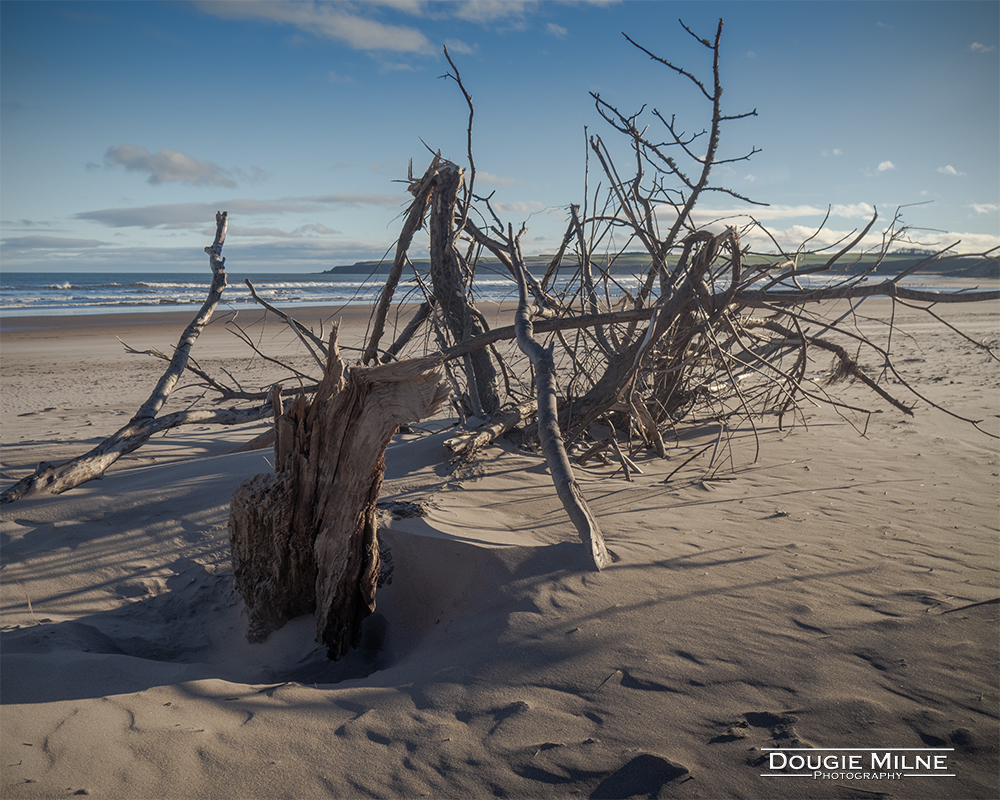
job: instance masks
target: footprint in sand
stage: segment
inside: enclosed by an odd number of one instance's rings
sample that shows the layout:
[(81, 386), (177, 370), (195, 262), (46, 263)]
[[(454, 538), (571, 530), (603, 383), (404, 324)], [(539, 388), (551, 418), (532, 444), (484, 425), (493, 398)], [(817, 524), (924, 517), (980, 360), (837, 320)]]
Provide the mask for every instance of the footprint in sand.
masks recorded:
[[(745, 712), (743, 718), (730, 723), (719, 723), (726, 726), (723, 732), (709, 740), (709, 744), (714, 744), (745, 740), (757, 739), (763, 734), (769, 739), (764, 746), (771, 747), (775, 746), (792, 748), (803, 747), (812, 747), (811, 743), (800, 738), (794, 727), (797, 717), (787, 713), (775, 713), (774, 712)], [(748, 763), (755, 766), (764, 762), (767, 758), (760, 754), (759, 747), (754, 745), (750, 752)]]
[(146, 596), (156, 593), (156, 587), (150, 585), (149, 582), (143, 579), (130, 579), (114, 585), (114, 590), (121, 598), (133, 598)]
[(960, 752), (967, 754), (974, 754), (988, 752), (997, 752), (998, 746), (996, 742), (983, 740), (966, 727), (951, 728), (953, 724), (946, 715), (926, 708), (913, 716), (902, 717), (903, 721), (913, 729), (925, 746), (938, 748), (943, 747), (953, 747)]

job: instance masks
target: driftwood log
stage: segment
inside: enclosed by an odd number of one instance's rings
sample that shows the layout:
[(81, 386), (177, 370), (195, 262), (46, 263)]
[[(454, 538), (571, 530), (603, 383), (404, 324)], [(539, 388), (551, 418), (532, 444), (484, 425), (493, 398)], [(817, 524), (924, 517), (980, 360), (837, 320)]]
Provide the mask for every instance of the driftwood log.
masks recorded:
[(226, 285), (225, 259), (221, 255), (227, 231), (228, 214), (224, 211), (216, 214), (217, 229), (213, 244), (206, 248), (213, 277), (206, 300), (194, 318), (181, 335), (168, 366), (147, 400), (126, 425), (86, 453), (61, 464), (41, 463), (36, 472), (22, 479), (0, 495), (0, 503), (7, 503), (39, 493), (59, 494), (89, 481), (100, 478), (117, 460), (139, 448), (156, 433), (181, 425), (198, 423), (236, 425), (265, 419), (270, 412), (270, 405), (264, 405), (246, 409), (206, 409), (181, 411), (158, 417), (168, 397), (187, 367), (192, 347), (216, 309)]
[(360, 641), (362, 621), (373, 612), (380, 565), (376, 528), (376, 504), (384, 473), (384, 451), (400, 424), (418, 421), (435, 413), (449, 395), (433, 359), (413, 359), (376, 367), (346, 369), (340, 357), (336, 327), (331, 335), (324, 379), (311, 400), (300, 394), (282, 410), (279, 386), (271, 390), (275, 414), (275, 472), (255, 476), (241, 485), (232, 496), (229, 524), (235, 583), (249, 610), (248, 640), (260, 642), (294, 616), (316, 612), (317, 641), (326, 644), (330, 658), (339, 659)]

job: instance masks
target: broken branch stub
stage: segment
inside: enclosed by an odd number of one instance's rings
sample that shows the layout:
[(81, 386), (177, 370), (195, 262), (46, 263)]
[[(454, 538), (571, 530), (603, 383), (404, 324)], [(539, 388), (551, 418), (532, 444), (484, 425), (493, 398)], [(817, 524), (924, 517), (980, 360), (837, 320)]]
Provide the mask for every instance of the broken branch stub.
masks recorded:
[(242, 484), (233, 495), (229, 523), (235, 582), (249, 610), (248, 640), (260, 642), (294, 616), (316, 611), (317, 640), (326, 645), (331, 658), (338, 659), (359, 642), (362, 621), (374, 611), (380, 559), (376, 531), (376, 503), (383, 479), (385, 448), (400, 425), (426, 418), (438, 410), (449, 393), (432, 359), (414, 359), (371, 368), (356, 367), (346, 371), (338, 350), (336, 327), (330, 338), (328, 366), (322, 383), (311, 401), (301, 394), (282, 410), (275, 390), (275, 473), (255, 476)]

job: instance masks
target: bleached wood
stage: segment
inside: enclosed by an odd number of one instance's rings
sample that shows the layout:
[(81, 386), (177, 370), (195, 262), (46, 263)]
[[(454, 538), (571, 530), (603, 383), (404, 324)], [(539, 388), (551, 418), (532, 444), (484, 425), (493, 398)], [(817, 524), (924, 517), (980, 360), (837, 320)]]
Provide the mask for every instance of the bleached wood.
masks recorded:
[(594, 566), (599, 570), (612, 563), (601, 530), (575, 479), (563, 441), (558, 421), (556, 378), (553, 351), (543, 347), (534, 339), (524, 266), (516, 240), (511, 233), (509, 238), (519, 289), (519, 301), (515, 317), (517, 344), (534, 367), (536, 391), (539, 440), (558, 496), (582, 540), (589, 549)]

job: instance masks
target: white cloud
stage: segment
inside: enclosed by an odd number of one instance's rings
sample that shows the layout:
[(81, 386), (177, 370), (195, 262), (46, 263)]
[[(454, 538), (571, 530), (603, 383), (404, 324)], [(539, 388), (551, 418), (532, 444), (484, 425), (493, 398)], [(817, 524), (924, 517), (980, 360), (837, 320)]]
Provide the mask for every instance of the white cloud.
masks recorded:
[(846, 218), (869, 218), (875, 214), (875, 208), (867, 203), (855, 203), (853, 204), (835, 204), (831, 207), (830, 216)]
[(952, 250), (960, 254), (973, 254), (982, 253), (1000, 246), (1000, 235), (950, 231), (924, 234), (917, 232), (913, 233), (910, 237), (914, 245), (935, 250), (950, 246), (956, 242), (960, 242)]
[(420, 31), (412, 27), (386, 24), (367, 16), (363, 16), (355, 11), (360, 6), (343, 4), (320, 4), (311, 1), (295, 2), (269, 2), (265, 0), (242, 0), (238, 2), (218, 2), (204, 0), (196, 4), (203, 12), (226, 19), (250, 20), (292, 26), (306, 33), (346, 45), (358, 50), (372, 50), (429, 55), (438, 52), (434, 44)]
[(891, 161), (887, 160), (880, 163), (877, 168), (877, 172), (882, 172), (896, 169), (895, 165)]
[(838, 157), (842, 155), (842, 148), (834, 148), (832, 149), (825, 149), (821, 151), (821, 156), (826, 157), (832, 156), (834, 157)]
[(549, 34), (558, 38), (565, 38), (568, 34), (568, 30), (562, 26), (551, 22), (546, 24), (546, 32)]
[(163, 183), (178, 182), (196, 186), (220, 186), (228, 188), (235, 187), (235, 183), (228, 175), (231, 171), (224, 169), (213, 163), (200, 161), (193, 157), (179, 151), (168, 149), (161, 149), (156, 154), (151, 153), (145, 148), (127, 144), (109, 147), (104, 157), (105, 165), (110, 168), (118, 164), (131, 172), (148, 173), (148, 183), (155, 185)]
[(467, 44), (461, 40), (457, 39), (447, 39), (445, 44), (449, 51), (449, 52), (467, 55), (471, 55), (476, 52), (476, 48)]
[(964, 176), (967, 174), (957, 170), (950, 164), (943, 167), (936, 168), (938, 173), (950, 175), (955, 176)]
[(510, 186), (515, 184), (514, 179), (501, 177), (486, 171), (476, 170), (475, 182), (491, 186)]
[(992, 52), (996, 47), (991, 45), (988, 46), (978, 42), (975, 42), (971, 44), (969, 49), (975, 52), (985, 53)]
[(752, 174), (748, 174), (743, 178), (747, 181), (752, 183), (756, 181), (757, 180), (756, 176)]
[(513, 17), (521, 18), (531, 9), (538, 4), (532, 0), (462, 0), (452, 6), (455, 17), (468, 21), (483, 24), (495, 22), (502, 19), (509, 19)]
[[(817, 233), (815, 228), (803, 225), (794, 225), (784, 229), (768, 229), (769, 235), (756, 228), (742, 233), (741, 241), (753, 249), (769, 253), (775, 248), (771, 236), (785, 251), (792, 251), (809, 238), (808, 250), (813, 250), (837, 248), (858, 234), (856, 230), (825, 228)], [(912, 234), (904, 246), (913, 246), (936, 250), (960, 242), (953, 251), (960, 254), (981, 253), (1000, 245), (1000, 236), (988, 234), (979, 234), (956, 232), (935, 232), (932, 239), (930, 234), (921, 238), (918, 234)], [(879, 249), (883, 244), (883, 232), (872, 230), (857, 246), (862, 249)]]
[(980, 204), (974, 203), (970, 205), (976, 214), (994, 214), (1000, 211), (1000, 205), (992, 203)]

